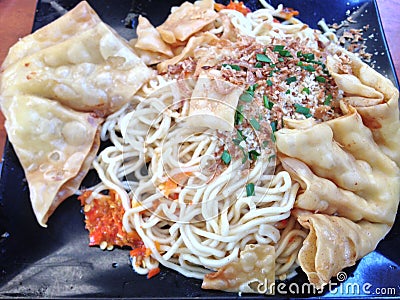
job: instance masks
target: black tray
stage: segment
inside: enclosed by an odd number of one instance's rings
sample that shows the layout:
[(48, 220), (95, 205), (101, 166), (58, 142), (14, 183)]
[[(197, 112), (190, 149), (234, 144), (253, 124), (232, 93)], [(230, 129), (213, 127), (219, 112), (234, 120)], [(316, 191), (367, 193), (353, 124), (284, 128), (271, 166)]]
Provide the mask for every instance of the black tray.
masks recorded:
[[(7, 142), (4, 153), (2, 173), (0, 184), (0, 234), (4, 233), (0, 241), (0, 297), (53, 298), (114, 298), (118, 297), (133, 298), (184, 298), (188, 297), (217, 298), (236, 298), (238, 294), (201, 290), (201, 281), (184, 277), (176, 272), (163, 268), (160, 274), (150, 280), (136, 274), (129, 265), (128, 251), (117, 249), (110, 252), (88, 247), (88, 235), (84, 227), (84, 218), (78, 201), (73, 197), (65, 201), (50, 218), (47, 229), (41, 228), (37, 223), (32, 211), (29, 198), (29, 192), (23, 171), (11, 145)], [(389, 235), (381, 242), (376, 250), (365, 257), (355, 266), (344, 270), (343, 276), (332, 282), (331, 290), (326, 289), (320, 294), (311, 292), (305, 274), (299, 270), (299, 275), (284, 283), (276, 296), (285, 297), (380, 297), (400, 297), (400, 233), (399, 216), (397, 220)], [(376, 3), (371, 0), (352, 1), (348, 0), (327, 2), (318, 0), (304, 1), (289, 0), (275, 1), (270, 2), (275, 6), (281, 3), (300, 11), (300, 19), (314, 27), (323, 16), (328, 23), (339, 22), (348, 16), (347, 11), (351, 12), (358, 22), (351, 27), (360, 28), (368, 23), (370, 27), (365, 36), (374, 35), (367, 40), (368, 52), (373, 53), (372, 61), (376, 69), (398, 85), (393, 66), (382, 29)], [(104, 21), (112, 26), (128, 40), (136, 35), (132, 28), (136, 23), (134, 16), (142, 12), (157, 26), (168, 16), (170, 6), (178, 4), (182, 1), (121, 0), (107, 1), (89, 1)], [(59, 17), (59, 13), (54, 7), (54, 2), (66, 9), (72, 8), (78, 0), (60, 0), (58, 1), (39, 1), (33, 30), (37, 29)], [(91, 185), (96, 179), (95, 173), (90, 173), (85, 180), (84, 185)], [(254, 8), (258, 6), (257, 1), (249, 0), (249, 7)], [(263, 295), (242, 295), (242, 297), (263, 298)]]

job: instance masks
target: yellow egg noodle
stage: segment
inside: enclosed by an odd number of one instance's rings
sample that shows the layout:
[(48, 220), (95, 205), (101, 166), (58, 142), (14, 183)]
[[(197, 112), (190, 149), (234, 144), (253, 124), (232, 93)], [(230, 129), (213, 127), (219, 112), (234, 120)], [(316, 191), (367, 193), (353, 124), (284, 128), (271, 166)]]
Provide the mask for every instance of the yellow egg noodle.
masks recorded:
[[(312, 29), (295, 17), (297, 12), (280, 5), (276, 8), (261, 0), (262, 8), (252, 13), (238, 2), (233, 10), (209, 0), (175, 6), (164, 23), (155, 28), (143, 15), (139, 17), (136, 39), (126, 42), (101, 21), (86, 2), (82, 2), (73, 10), (52, 24), (59, 36), (53, 42), (45, 43), (41, 37), (50, 31), (51, 26), (23, 39), (10, 50), (1, 79), (1, 105), (7, 119), (6, 127), (26, 173), (32, 194), (31, 200), (39, 221), (44, 227), (48, 217), (64, 198), (64, 189), (73, 190), (78, 182), (70, 189), (68, 183), (76, 176), (82, 180), (90, 161), (102, 182), (81, 192), (91, 191), (84, 204), (100, 201), (111, 190), (116, 192), (124, 210), (122, 225), (125, 232), (136, 232), (147, 250), (144, 256), (132, 255), (132, 267), (139, 274), (149, 274), (161, 265), (187, 276), (203, 280), (202, 288), (236, 292), (261, 293), (267, 291), (263, 285), (293, 277), (299, 265), (315, 287), (322, 288), (340, 271), (375, 249), (380, 240), (389, 232), (396, 216), (400, 191), (399, 176), (400, 128), (397, 90), (390, 81), (359, 60), (355, 55), (337, 46), (332, 31), (322, 32)], [(20, 135), (30, 131), (22, 127), (16, 107), (26, 96), (29, 107), (37, 107), (42, 118), (50, 118), (42, 103), (49, 102), (49, 111), (67, 109), (70, 124), (80, 122), (91, 129), (91, 137), (78, 145), (67, 136), (61, 122), (54, 128), (60, 145), (48, 153), (39, 146), (41, 166), (34, 164), (35, 156), (20, 144)], [(47, 200), (41, 202), (36, 195), (60, 163), (64, 168)], [(79, 163), (72, 171), (67, 156), (80, 150)], [(98, 137), (111, 144), (92, 159), (99, 146)], [(64, 73), (83, 81), (62, 79)], [(73, 33), (75, 28), (85, 28), (81, 34)], [(35, 132), (39, 139), (45, 135)]]

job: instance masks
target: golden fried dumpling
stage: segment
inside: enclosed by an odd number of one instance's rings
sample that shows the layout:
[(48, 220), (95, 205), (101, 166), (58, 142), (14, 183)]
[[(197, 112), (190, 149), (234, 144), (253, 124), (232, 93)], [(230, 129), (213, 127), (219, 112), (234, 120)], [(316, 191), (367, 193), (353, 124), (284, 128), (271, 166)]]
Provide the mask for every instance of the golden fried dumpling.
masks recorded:
[(187, 125), (195, 128), (204, 127), (219, 130), (232, 131), (234, 128), (234, 117), (239, 98), (243, 91), (240, 87), (234, 85), (227, 81), (215, 79), (211, 77), (204, 71), (200, 74), (190, 99), (189, 110), (188, 116), (185, 120)]
[(157, 27), (157, 29), (165, 42), (171, 44), (184, 41), (196, 33), (202, 30), (206, 26), (214, 21), (218, 15), (210, 6), (205, 3), (201, 3), (198, 5), (187, 2), (184, 2), (181, 6), (173, 10), (164, 23)]
[(66, 40), (73, 36), (79, 31), (84, 31), (96, 25), (102, 21), (86, 1), (82, 1), (75, 7), (63, 16), (57, 19), (51, 23), (37, 30), (33, 33), (19, 40), (15, 45), (11, 47), (8, 54), (3, 63), (2, 67), (3, 69), (25, 57), (46, 48)]
[(212, 289), (230, 292), (259, 293), (272, 293), (272, 286), (275, 282), (275, 249), (272, 245), (249, 244), (240, 252), (240, 257), (236, 260), (229, 263), (216, 272), (205, 275), (202, 285), (202, 289)]
[[(102, 22), (93, 27), (62, 42), (42, 50), (24, 58), (5, 69), (1, 80), (1, 91), (3, 96), (11, 95), (17, 93), (31, 94), (57, 101), (68, 107), (80, 111), (93, 112), (100, 116), (105, 116), (118, 110), (121, 106), (130, 101), (138, 89), (152, 76), (152, 72), (115, 32)], [(8, 106), (7, 102), (1, 105)]]
[(387, 234), (390, 229), (389, 225), (362, 221), (356, 223), (345, 218), (320, 214), (306, 214), (299, 217), (299, 221), (302, 226), (310, 230), (299, 253), (298, 258), (303, 271), (307, 274), (309, 281), (318, 288), (322, 288), (334, 276), (340, 271), (345, 268), (354, 265), (356, 261), (374, 250), (382, 238)]
[(91, 162), (99, 147), (99, 139), (98, 130), (99, 124), (102, 120), (94, 117), (89, 113), (77, 112), (71, 109), (64, 107), (59, 102), (28, 95), (15, 95), (10, 102), (10, 107), (5, 111), (6, 121), (5, 125), (9, 139), (12, 144), (24, 170), (29, 186), (31, 203), (39, 224), (45, 226), (49, 216), (62, 201), (75, 192), (90, 166)]
[(382, 150), (387, 155), (400, 166), (400, 133), (399, 110), (398, 102), (399, 96), (399, 92), (394, 86), (392, 82), (358, 59), (353, 55), (349, 53), (341, 53), (327, 57), (327, 68), (337, 84), (344, 92), (344, 100), (356, 109), (361, 116), (365, 125), (370, 129), (373, 135), (374, 139)]
[(289, 128), (282, 129), (275, 133), (277, 150), (282, 165), (301, 186), (294, 206), (304, 212), (298, 219), (301, 225), (310, 231), (299, 253), (299, 261), (302, 268), (307, 274), (310, 282), (321, 288), (339, 271), (348, 266), (354, 265), (356, 261), (375, 249), (376, 245), (387, 234), (394, 222), (399, 203), (400, 191), (400, 173), (399, 169), (400, 147), (400, 124), (398, 106), (398, 92), (391, 82), (350, 54), (346, 54), (344, 50), (339, 50), (327, 59), (327, 66), (338, 87), (345, 92), (339, 106), (344, 116), (322, 123), (303, 121), (289, 122)]
[(142, 16), (139, 16), (138, 21), (137, 32), (138, 36), (137, 40), (135, 44), (135, 48), (148, 51), (162, 54), (168, 57), (172, 57), (173, 53), (170, 46), (163, 41), (159, 33), (149, 21), (148, 19)]

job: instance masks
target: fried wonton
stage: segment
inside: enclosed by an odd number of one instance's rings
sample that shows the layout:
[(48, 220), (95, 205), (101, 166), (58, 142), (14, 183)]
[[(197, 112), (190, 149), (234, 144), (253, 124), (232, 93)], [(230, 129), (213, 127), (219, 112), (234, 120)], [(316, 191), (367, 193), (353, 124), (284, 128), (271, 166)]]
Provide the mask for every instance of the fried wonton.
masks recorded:
[(236, 260), (229, 263), (217, 271), (217, 272), (205, 275), (202, 285), (202, 288), (220, 290), (230, 292), (259, 293), (272, 293), (272, 286), (275, 282), (275, 248), (270, 245), (248, 244), (240, 253), (240, 257)]
[(380, 240), (387, 234), (394, 222), (399, 203), (400, 189), (399, 152), (400, 154), (398, 92), (391, 82), (350, 54), (346, 54), (340, 50), (332, 56), (328, 56), (327, 63), (330, 72), (340, 89), (344, 91), (344, 97), (340, 104), (343, 116), (323, 123), (304, 121), (288, 122), (289, 126), (275, 133), (278, 154), (283, 166), (301, 186), (296, 198), (295, 207), (309, 213), (298, 216), (299, 223), (310, 231), (299, 253), (299, 259), (302, 269), (306, 272), (311, 283), (320, 288), (329, 281), (331, 277), (344, 268), (355, 264), (356, 260), (373, 251)]
[(162, 40), (160, 34), (149, 21), (149, 20), (142, 16), (139, 16), (138, 20), (137, 33), (138, 36), (135, 44), (135, 48), (152, 52), (162, 54), (168, 57), (172, 57), (173, 53), (170, 46)]
[(324, 215), (320, 214), (307, 214), (298, 217), (301, 225), (310, 230), (298, 255), (299, 261), (303, 271), (307, 274), (309, 281), (319, 289), (329, 282), (329, 280), (345, 267), (354, 265), (356, 261), (374, 250), (379, 242), (388, 232), (391, 228), (386, 224), (373, 223), (366, 221), (361, 221), (357, 223), (342, 217)]
[(24, 95), (15, 95), (12, 100), (10, 106), (6, 112), (6, 121), (5, 126), (10, 140), (25, 172), (29, 187), (32, 206), (35, 214), (40, 225), (45, 226), (49, 216), (60, 203), (71, 194), (70, 188), (76, 188), (80, 185), (75, 178), (77, 175), (80, 180), (86, 175), (94, 155), (97, 151), (99, 146), (98, 135), (98, 126), (102, 120), (94, 117), (89, 113), (77, 112), (71, 109), (64, 107), (58, 102), (34, 96)]
[(170, 65), (174, 65), (188, 57), (193, 56), (196, 49), (201, 45), (210, 44), (217, 41), (218, 39), (215, 35), (208, 32), (206, 32), (190, 38), (186, 46), (182, 50), (179, 55), (173, 57), (173, 58), (166, 60), (162, 62), (157, 65), (157, 69), (159, 73), (163, 73), (167, 72), (169, 64)]
[(96, 25), (102, 21), (86, 1), (82, 1), (74, 8), (67, 13), (62, 17), (57, 19), (51, 23), (39, 29), (33, 33), (19, 40), (15, 45), (11, 47), (8, 54), (3, 63), (2, 67), (3, 69), (25, 57), (46, 48), (66, 40), (75, 35), (79, 31), (84, 31)]
[(198, 79), (190, 99), (188, 118), (186, 118), (186, 124), (195, 128), (203, 127), (228, 131), (232, 131), (234, 128), (234, 117), (239, 98), (243, 91), (241, 88), (226, 81), (211, 78), (207, 72), (203, 72)]
[(345, 54), (340, 52), (327, 58), (327, 68), (340, 88), (344, 91), (344, 100), (356, 109), (361, 116), (365, 125), (371, 130), (375, 140), (384, 153), (387, 155), (400, 166), (400, 134), (399, 111), (398, 101), (399, 97), (399, 92), (394, 86), (392, 82), (349, 53)]
[(99, 147), (99, 132), (103, 118), (114, 112), (130, 101), (138, 89), (153, 75), (153, 71), (147, 67), (133, 51), (127, 42), (101, 20), (86, 2), (81, 2), (76, 8), (45, 27), (22, 39), (11, 49), (2, 69), (0, 80), (0, 100), (1, 108), (6, 118), (6, 130), (24, 169), (29, 186), (33, 209), (39, 223), (45, 227), (49, 216), (63, 200), (75, 193), (90, 167)]
[[(99, 24), (60, 43), (44, 49), (24, 58), (5, 69), (1, 80), (1, 91), (4, 96), (17, 93), (30, 94), (54, 100), (59, 102), (66, 106), (79, 111), (93, 112), (100, 116), (105, 116), (116, 111), (123, 105), (128, 102), (140, 87), (152, 76), (152, 72), (136, 55), (116, 33), (103, 23)], [(2, 104), (7, 106), (7, 102)]]
[(157, 29), (165, 43), (172, 44), (184, 41), (196, 33), (202, 30), (206, 26), (214, 21), (218, 15), (209, 5), (198, 5), (187, 2), (184, 2), (181, 6), (172, 11), (172, 12), (164, 23), (157, 27)]
[(279, 157), (284, 169), (290, 173), (291, 177), (301, 184), (302, 190), (297, 196), (296, 200), (295, 207), (306, 210), (332, 215), (336, 214), (353, 221), (367, 220), (371, 222), (376, 222), (392, 224), (396, 214), (396, 201), (393, 200), (387, 203), (379, 199), (370, 198), (367, 200), (350, 191), (340, 188), (331, 181), (325, 178), (315, 175), (307, 165), (301, 161), (290, 157)]

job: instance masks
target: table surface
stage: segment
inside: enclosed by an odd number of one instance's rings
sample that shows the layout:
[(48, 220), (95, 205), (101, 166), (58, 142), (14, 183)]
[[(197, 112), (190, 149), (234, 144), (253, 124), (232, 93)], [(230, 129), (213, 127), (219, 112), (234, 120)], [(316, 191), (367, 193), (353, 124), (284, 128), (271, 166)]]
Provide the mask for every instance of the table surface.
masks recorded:
[[(8, 52), (8, 48), (14, 44), (17, 40), (31, 32), (36, 6), (36, 0), (0, 0), (0, 35), (1, 39), (0, 48), (0, 64)], [(400, 20), (397, 13), (400, 9), (400, 1), (396, 0), (377, 0), (378, 7), (389, 48), (395, 67), (397, 76), (400, 80)], [(2, 157), (4, 145), (6, 138), (6, 134), (4, 128), (4, 118), (0, 113), (0, 157)]]

